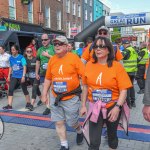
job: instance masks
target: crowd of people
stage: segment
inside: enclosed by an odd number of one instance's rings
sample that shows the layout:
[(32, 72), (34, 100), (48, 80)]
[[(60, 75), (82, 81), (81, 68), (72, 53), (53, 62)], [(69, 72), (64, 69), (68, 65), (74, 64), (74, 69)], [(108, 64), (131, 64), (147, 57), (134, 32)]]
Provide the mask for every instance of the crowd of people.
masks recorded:
[[(121, 52), (119, 43), (112, 43), (110, 39), (110, 34), (108, 28), (102, 25), (98, 30), (94, 41), (91, 37), (87, 38), (86, 44), (81, 43), (76, 51), (73, 44), (68, 42), (67, 38), (64, 36), (58, 36), (53, 40), (51, 46), (49, 36), (45, 33), (41, 36), (42, 46), (36, 51), (35, 42), (34, 38), (26, 48), (23, 55), (19, 54), (19, 47), (16, 45), (11, 46), (11, 55), (7, 54), (4, 47), (0, 45), (0, 72), (3, 72), (5, 78), (9, 84), (8, 93), (8, 104), (2, 108), (5, 110), (11, 110), (12, 108), (15, 87), (19, 83), (25, 96), (26, 102), (26, 108), (33, 112), (37, 95), (39, 97), (38, 106), (45, 104), (46, 108), (42, 115), (51, 114), (51, 120), (55, 122), (56, 129), (60, 142), (61, 146), (60, 150), (69, 150), (69, 146), (66, 133), (65, 122), (77, 132), (76, 141), (79, 146), (83, 143), (83, 137), (85, 137), (88, 144), (88, 150), (99, 150), (103, 125), (105, 124), (107, 128), (108, 145), (110, 150), (117, 149), (118, 145), (117, 128), (120, 122), (127, 133), (129, 120), (129, 111), (132, 107), (136, 107), (134, 84), (135, 78), (140, 89), (138, 93), (139, 95), (144, 93), (143, 104), (144, 102), (143, 113), (145, 119), (150, 122), (150, 67), (146, 68), (146, 64), (149, 65), (149, 55), (146, 43), (141, 43), (140, 51), (137, 53), (128, 40), (122, 41), (122, 50)], [(79, 116), (83, 116), (86, 115), (85, 121), (82, 127), (79, 122)], [(32, 94), (30, 99), (27, 83), (32, 85)], [(42, 92), (40, 89), (40, 83), (42, 86)], [(126, 124), (122, 124), (123, 119)]]

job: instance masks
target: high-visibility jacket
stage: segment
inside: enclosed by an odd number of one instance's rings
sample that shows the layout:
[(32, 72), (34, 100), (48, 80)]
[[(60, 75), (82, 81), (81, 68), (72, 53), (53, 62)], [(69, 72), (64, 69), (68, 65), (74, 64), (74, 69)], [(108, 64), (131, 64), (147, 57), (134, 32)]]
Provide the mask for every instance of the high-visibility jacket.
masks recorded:
[(144, 79), (146, 79), (147, 72), (149, 64), (149, 58), (146, 63), (146, 69), (145, 70)]
[(142, 48), (144, 49), (140, 50), (145, 52), (145, 55), (143, 57), (140, 61), (140, 62), (137, 63), (139, 64), (143, 64), (141, 65), (146, 64), (147, 60), (148, 62), (149, 56), (147, 48)]
[(126, 48), (126, 49), (130, 51), (130, 55), (129, 59), (125, 60), (123, 60), (124, 67), (127, 73), (128, 72), (136, 72), (137, 70), (137, 60), (138, 56), (136, 51), (135, 50), (135, 49), (130, 46)]

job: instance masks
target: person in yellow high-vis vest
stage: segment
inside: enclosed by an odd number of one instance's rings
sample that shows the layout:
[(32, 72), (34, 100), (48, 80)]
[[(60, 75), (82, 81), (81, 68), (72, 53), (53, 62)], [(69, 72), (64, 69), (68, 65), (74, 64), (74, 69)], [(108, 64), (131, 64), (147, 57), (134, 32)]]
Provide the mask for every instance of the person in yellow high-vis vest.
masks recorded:
[(137, 83), (140, 89), (139, 92), (136, 93), (140, 94), (144, 94), (145, 85), (145, 81), (144, 77), (145, 71), (146, 62), (147, 62), (149, 58), (148, 49), (145, 47), (147, 46), (146, 43), (141, 43), (140, 50), (138, 54), (138, 69), (136, 77), (137, 81)]
[[(132, 83), (133, 84), (135, 77), (135, 75), (137, 71), (137, 60), (138, 56), (137, 53), (134, 48), (130, 45), (130, 41), (126, 40), (125, 40), (123, 41), (122, 42), (122, 43), (125, 49), (124, 50), (122, 53), (124, 57), (123, 60), (123, 64), (125, 69), (129, 76)], [(130, 88), (127, 91), (127, 103), (129, 107), (129, 108), (136, 107), (135, 100), (135, 93), (134, 86)]]

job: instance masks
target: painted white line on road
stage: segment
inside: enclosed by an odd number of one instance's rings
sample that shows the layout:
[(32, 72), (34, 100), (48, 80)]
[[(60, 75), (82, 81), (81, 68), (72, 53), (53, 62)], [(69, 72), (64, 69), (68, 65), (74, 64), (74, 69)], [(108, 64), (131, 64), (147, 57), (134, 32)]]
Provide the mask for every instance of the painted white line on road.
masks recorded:
[(22, 109), (17, 109), (17, 111), (29, 111), (29, 110), (25, 108), (20, 108)]

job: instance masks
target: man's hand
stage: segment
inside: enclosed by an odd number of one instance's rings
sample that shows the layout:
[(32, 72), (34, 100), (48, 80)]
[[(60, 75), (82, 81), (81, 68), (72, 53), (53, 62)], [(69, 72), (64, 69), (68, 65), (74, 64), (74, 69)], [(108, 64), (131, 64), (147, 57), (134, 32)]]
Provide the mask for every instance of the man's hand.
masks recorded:
[(148, 121), (149, 123), (150, 121), (150, 105), (148, 106), (144, 105), (142, 112), (143, 112), (144, 119)]
[(82, 106), (80, 111), (80, 115), (81, 117), (87, 114), (87, 110), (86, 106)]
[(48, 100), (47, 95), (48, 94), (44, 95), (46, 94), (43, 95), (42, 93), (42, 101), (45, 105), (46, 104)]

